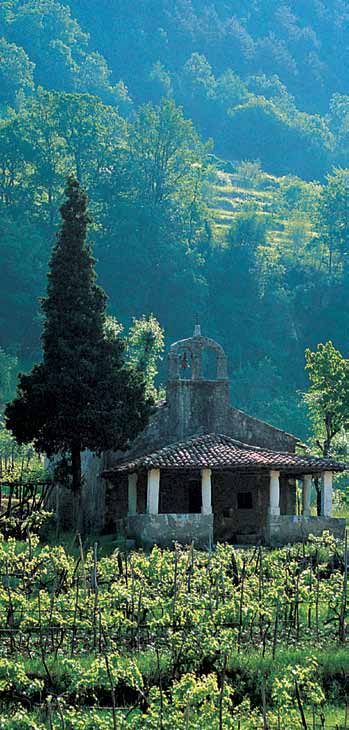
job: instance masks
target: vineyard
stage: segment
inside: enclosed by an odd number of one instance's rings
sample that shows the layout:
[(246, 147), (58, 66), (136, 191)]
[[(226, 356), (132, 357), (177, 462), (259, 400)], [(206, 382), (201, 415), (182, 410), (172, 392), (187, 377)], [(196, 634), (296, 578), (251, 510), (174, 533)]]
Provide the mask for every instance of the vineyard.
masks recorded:
[(114, 551), (111, 556), (100, 557), (97, 543), (87, 550), (77, 535), (74, 553), (59, 546), (41, 546), (37, 536), (29, 534), (26, 540), (3, 539), (0, 544), (1, 590), (0, 728), (8, 730), (44, 729), (87, 730), (145, 729), (164, 730), (230, 730), (349, 727), (349, 654), (347, 648), (347, 549), (327, 534), (308, 543), (272, 551), (262, 548), (235, 551), (231, 545), (218, 545), (211, 554), (177, 546), (172, 552), (154, 548), (151, 553)]

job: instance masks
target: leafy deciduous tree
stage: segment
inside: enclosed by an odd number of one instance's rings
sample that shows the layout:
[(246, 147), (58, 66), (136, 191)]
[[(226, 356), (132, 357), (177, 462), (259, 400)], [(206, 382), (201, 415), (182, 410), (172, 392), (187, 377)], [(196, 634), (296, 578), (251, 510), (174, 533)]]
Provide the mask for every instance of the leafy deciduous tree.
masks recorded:
[(17, 92), (22, 90), (27, 91), (32, 91), (34, 87), (33, 78), (34, 65), (30, 60), (24, 50), (12, 43), (8, 43), (5, 38), (0, 38), (0, 103), (15, 104)]
[(324, 344), (319, 344), (315, 353), (309, 349), (305, 350), (306, 366), (310, 381), (310, 387), (308, 392), (305, 396), (305, 401), (308, 407), (318, 445), (324, 456), (329, 456), (334, 438), (349, 421), (349, 363), (334, 346), (330, 340)]
[(164, 333), (157, 319), (152, 314), (147, 317), (143, 315), (140, 319), (134, 319), (127, 340), (127, 346), (130, 363), (144, 373), (146, 383), (147, 391), (151, 396), (156, 396), (157, 393), (154, 384), (155, 378), (157, 374), (157, 362), (164, 348)]
[(320, 237), (327, 247), (328, 253), (328, 270), (330, 274), (334, 273), (338, 273), (338, 266), (342, 267), (348, 271), (349, 243), (349, 170), (336, 168), (331, 174), (327, 176), (327, 184), (323, 187), (318, 206), (318, 224)]

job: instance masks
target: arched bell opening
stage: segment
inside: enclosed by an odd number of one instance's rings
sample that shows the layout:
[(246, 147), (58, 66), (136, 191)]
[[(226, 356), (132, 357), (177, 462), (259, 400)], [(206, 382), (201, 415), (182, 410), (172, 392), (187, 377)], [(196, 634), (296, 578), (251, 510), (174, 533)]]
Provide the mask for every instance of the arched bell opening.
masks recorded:
[[(170, 351), (168, 358), (168, 373), (169, 381), (178, 380), (191, 380), (195, 381), (199, 380), (216, 381), (228, 379), (227, 364), (227, 359), (223, 349), (219, 344), (209, 338), (203, 337), (198, 331), (194, 336), (177, 342), (172, 345)], [(195, 332), (199, 326), (200, 325), (196, 325)]]
[(201, 377), (206, 380), (210, 380), (212, 381), (217, 379), (217, 370), (218, 360), (217, 353), (213, 350), (208, 348), (204, 348), (202, 352), (201, 361)]
[(184, 348), (178, 351), (177, 355), (178, 361), (178, 366), (179, 378), (182, 380), (191, 380), (193, 377), (193, 355), (190, 348)]

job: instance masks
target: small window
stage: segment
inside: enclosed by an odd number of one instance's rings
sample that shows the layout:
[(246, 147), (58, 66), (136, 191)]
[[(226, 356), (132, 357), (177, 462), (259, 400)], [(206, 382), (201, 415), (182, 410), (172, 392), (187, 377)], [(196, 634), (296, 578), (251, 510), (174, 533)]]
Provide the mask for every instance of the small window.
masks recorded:
[(237, 494), (237, 505), (238, 509), (252, 509), (253, 507), (252, 494), (251, 492), (241, 492)]

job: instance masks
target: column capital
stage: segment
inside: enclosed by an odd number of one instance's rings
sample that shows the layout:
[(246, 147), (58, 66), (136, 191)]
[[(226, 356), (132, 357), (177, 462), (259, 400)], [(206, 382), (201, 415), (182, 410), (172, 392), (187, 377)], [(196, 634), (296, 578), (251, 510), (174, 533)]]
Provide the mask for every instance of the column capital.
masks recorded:
[(201, 475), (204, 475), (204, 473), (208, 475), (209, 476), (213, 475), (212, 474), (212, 469), (210, 468), (204, 468), (202, 469), (201, 470)]

